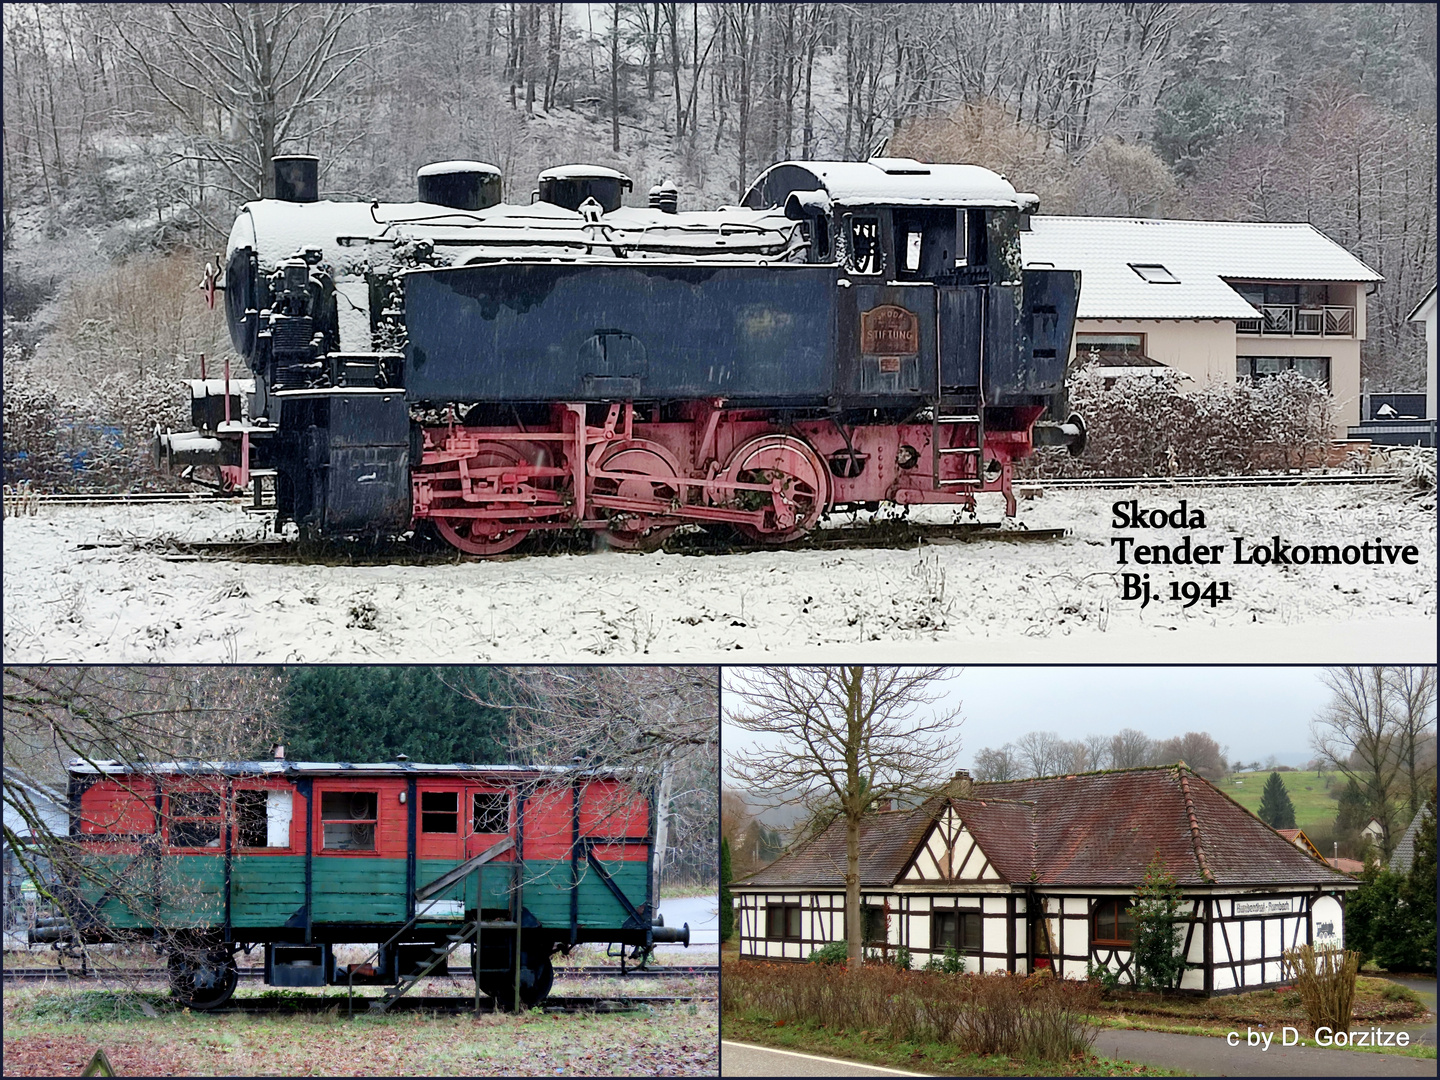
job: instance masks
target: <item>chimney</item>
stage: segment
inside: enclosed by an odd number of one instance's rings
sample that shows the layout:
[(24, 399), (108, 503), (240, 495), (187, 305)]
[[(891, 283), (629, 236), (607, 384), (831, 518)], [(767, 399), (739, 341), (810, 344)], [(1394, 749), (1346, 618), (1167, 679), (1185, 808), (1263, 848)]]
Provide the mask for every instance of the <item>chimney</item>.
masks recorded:
[(311, 155), (280, 155), (273, 158), (275, 199), (282, 201), (306, 203), (318, 201), (318, 157)]
[(285, 746), (281, 743), (277, 743), (272, 746), (272, 751), (274, 759), (279, 760), (285, 760)]
[(957, 769), (949, 786), (948, 794), (954, 798), (970, 798), (973, 790), (973, 784), (969, 770)]
[(892, 802), (891, 798), (887, 797), (886, 798), (879, 800), (876, 805), (876, 810), (880, 812), (889, 812), (892, 808)]

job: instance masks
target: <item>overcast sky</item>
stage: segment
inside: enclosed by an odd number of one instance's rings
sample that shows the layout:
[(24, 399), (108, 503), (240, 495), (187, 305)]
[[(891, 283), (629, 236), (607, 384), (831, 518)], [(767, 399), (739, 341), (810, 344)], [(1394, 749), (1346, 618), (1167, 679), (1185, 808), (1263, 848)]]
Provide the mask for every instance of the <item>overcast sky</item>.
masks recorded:
[[(1320, 679), (1321, 667), (989, 667), (959, 668), (949, 684), (949, 700), (962, 702), (961, 750), (955, 767), (972, 767), (975, 753), (985, 747), (997, 747), (1033, 730), (1053, 731), (1068, 739), (1091, 733), (1111, 734), (1131, 726), (1158, 740), (1197, 730), (1211, 734), (1227, 751), (1227, 758), (1265, 761), (1272, 753), (1281, 764), (1301, 765), (1314, 755), (1309, 746), (1309, 723), (1331, 697)], [(725, 722), (722, 733), (726, 750), (753, 744), (757, 736)], [(740, 668), (726, 668), (724, 706), (726, 717), (737, 701), (728, 693)]]

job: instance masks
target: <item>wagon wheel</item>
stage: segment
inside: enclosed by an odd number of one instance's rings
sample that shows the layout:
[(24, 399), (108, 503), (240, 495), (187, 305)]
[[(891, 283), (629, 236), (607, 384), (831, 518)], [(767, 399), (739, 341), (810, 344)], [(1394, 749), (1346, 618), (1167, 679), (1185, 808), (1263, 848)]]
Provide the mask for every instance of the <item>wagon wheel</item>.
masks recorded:
[[(547, 956), (535, 967), (521, 967), (520, 1003), (527, 1007), (533, 1007), (543, 1002), (550, 994), (554, 981), (554, 972), (551, 959)], [(497, 1008), (506, 1011), (515, 1011), (515, 988), (512, 974), (490, 973), (480, 988), (495, 1000)]]
[[(741, 491), (732, 493), (731, 505), (747, 510), (765, 510), (764, 524), (758, 527), (747, 523), (737, 523), (735, 527), (743, 535), (759, 542), (781, 544), (802, 536), (817, 523), (828, 504), (828, 483), (826, 467), (814, 450), (802, 440), (790, 435), (773, 434), (756, 437), (735, 450), (721, 478), (729, 482), (761, 484), (771, 487), (771, 492)], [(776, 508), (776, 493), (781, 506)]]
[(167, 964), (171, 994), (186, 1007), (201, 1011), (218, 1008), (230, 999), (237, 985), (238, 974), (234, 957), (227, 949), (221, 948), (202, 953), (180, 948), (170, 954)]
[[(603, 471), (628, 474), (626, 478), (596, 477), (592, 489), (594, 494), (657, 501), (668, 504), (678, 503), (680, 488), (674, 482), (679, 476), (679, 466), (664, 447), (652, 442), (637, 440), (623, 443), (608, 452), (598, 466)], [(597, 534), (610, 546), (618, 549), (651, 552), (659, 550), (676, 529), (675, 525), (656, 524), (652, 515), (602, 508), (598, 512), (607, 517), (610, 523)]]
[[(482, 519), (459, 516), (444, 516), (445, 507), (439, 506), (432, 511), (432, 519), (436, 529), (449, 544), (469, 554), (488, 556), (501, 554), (519, 545), (529, 534), (530, 528), (490, 519)], [(466, 467), (471, 470), (500, 468), (527, 464), (528, 460), (522, 452), (510, 443), (482, 443), (474, 455), (465, 460)], [(443, 498), (447, 493), (441, 488), (436, 495)]]

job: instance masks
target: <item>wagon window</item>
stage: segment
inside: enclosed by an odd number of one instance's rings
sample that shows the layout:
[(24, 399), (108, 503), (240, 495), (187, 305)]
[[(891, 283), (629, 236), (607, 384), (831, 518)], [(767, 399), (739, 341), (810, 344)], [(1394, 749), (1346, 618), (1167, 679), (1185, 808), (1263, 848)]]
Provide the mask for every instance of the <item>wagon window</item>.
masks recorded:
[(378, 795), (374, 792), (341, 792), (323, 792), (321, 796), (321, 816), (323, 828), (323, 849), (330, 850), (375, 851), (375, 831), (377, 819)]
[(221, 811), (219, 795), (214, 793), (191, 792), (187, 793), (175, 793), (170, 796), (170, 844), (175, 847), (200, 848), (218, 848), (221, 844)]
[(240, 790), (235, 793), (235, 814), (238, 846), (245, 848), (258, 848), (267, 846), (268, 838), (267, 809), (267, 792), (262, 790)]
[(1092, 938), (1094, 943), (1099, 943), (1129, 946), (1133, 940), (1135, 924), (1129, 899), (1106, 899), (1097, 902), (1092, 918)]
[(883, 256), (880, 243), (879, 217), (847, 215), (846, 220), (848, 228), (848, 254), (845, 267), (851, 272), (863, 274), (878, 274), (883, 272)]
[(932, 949), (938, 950), (953, 946), (957, 951), (971, 953), (979, 952), (981, 947), (981, 916), (979, 912), (970, 911), (938, 910), (932, 914)]
[(802, 909), (799, 904), (772, 904), (766, 907), (766, 938), (774, 940), (801, 940)]
[(459, 797), (457, 792), (421, 792), (421, 804), (422, 832), (454, 834), (458, 832)]
[(489, 834), (506, 833), (509, 829), (509, 803), (508, 794), (503, 793), (476, 793), (473, 798), (473, 826), (475, 834)]

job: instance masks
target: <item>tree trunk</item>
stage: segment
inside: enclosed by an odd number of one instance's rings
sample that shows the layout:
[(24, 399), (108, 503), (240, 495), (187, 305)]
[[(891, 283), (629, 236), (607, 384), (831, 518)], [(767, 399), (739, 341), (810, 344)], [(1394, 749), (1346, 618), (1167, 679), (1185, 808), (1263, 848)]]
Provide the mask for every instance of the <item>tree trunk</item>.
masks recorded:
[(613, 7), (613, 13), (611, 33), (611, 102), (612, 124), (612, 151), (618, 154), (620, 150), (619, 91), (619, 25), (621, 4), (615, 3)]
[(651, 891), (654, 907), (649, 914), (653, 922), (660, 900), (663, 868), (667, 847), (668, 828), (673, 769), (671, 761), (666, 760), (662, 766), (660, 778), (655, 797), (656, 828), (653, 849), (653, 878)]

